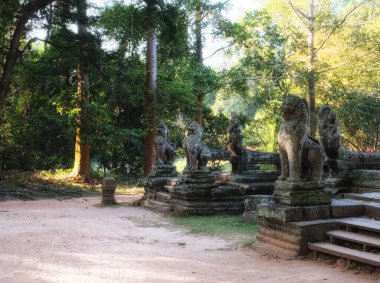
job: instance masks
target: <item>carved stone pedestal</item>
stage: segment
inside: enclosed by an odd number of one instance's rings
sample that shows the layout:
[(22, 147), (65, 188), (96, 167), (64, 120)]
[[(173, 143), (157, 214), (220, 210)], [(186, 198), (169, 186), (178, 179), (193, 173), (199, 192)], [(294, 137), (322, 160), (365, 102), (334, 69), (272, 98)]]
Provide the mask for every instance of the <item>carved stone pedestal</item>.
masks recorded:
[(329, 228), (329, 225), (317, 225), (309, 224), (313, 221), (318, 224), (318, 221), (328, 221), (331, 216), (331, 196), (323, 190), (324, 185), (319, 182), (301, 181), (297, 182), (279, 181), (275, 181), (275, 192), (273, 196), (274, 202), (262, 203), (257, 205), (257, 220), (259, 224), (258, 249), (263, 252), (284, 258), (294, 258), (307, 253), (307, 243), (310, 241), (315, 241), (323, 237), (324, 230)]
[(250, 171), (240, 172), (235, 176), (235, 181), (241, 183), (248, 183), (267, 182), (273, 182), (278, 178), (279, 174), (277, 171), (271, 170), (248, 170)]
[(161, 165), (156, 165), (158, 164), (154, 165), (148, 177), (150, 178), (159, 177), (174, 177), (178, 176), (178, 173), (174, 165), (167, 165), (169, 164)]
[(193, 214), (213, 214), (214, 212), (211, 205), (211, 190), (217, 186), (215, 183), (215, 175), (211, 174), (208, 168), (198, 170), (185, 170), (179, 184), (173, 188), (172, 194), (171, 194), (175, 212), (179, 212)]
[(210, 170), (208, 168), (204, 168), (206, 169), (187, 171), (186, 169), (183, 173), (182, 180), (185, 183), (193, 183), (206, 184), (210, 184), (214, 182), (216, 177), (215, 175), (211, 174)]
[(331, 197), (328, 193), (323, 190), (324, 184), (319, 182), (305, 181), (290, 182), (288, 181), (275, 181), (275, 191), (273, 195), (273, 198), (276, 203), (292, 206), (307, 206), (329, 204), (331, 203)]
[(114, 199), (114, 195), (116, 188), (116, 182), (114, 178), (112, 177), (106, 177), (103, 179), (102, 194), (103, 192), (102, 202), (100, 202), (104, 205), (111, 205), (116, 204), (115, 197)]
[(155, 164), (153, 168), (148, 177), (145, 181), (144, 190), (145, 191), (143, 199), (142, 199), (140, 204), (148, 208), (162, 212), (168, 212), (173, 211), (173, 207), (171, 203), (171, 193), (168, 187), (173, 186), (179, 181), (178, 174), (174, 165), (159, 165)]

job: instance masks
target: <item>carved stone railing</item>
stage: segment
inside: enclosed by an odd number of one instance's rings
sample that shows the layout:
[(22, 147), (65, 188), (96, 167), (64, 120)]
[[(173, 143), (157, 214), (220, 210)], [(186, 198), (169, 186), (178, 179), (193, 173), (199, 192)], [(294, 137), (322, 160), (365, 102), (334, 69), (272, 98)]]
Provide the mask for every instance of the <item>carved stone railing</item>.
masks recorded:
[[(246, 151), (247, 155), (247, 163), (250, 164), (271, 164), (275, 165), (279, 170), (280, 168), (280, 161), (279, 154), (277, 153), (254, 151), (252, 151), (247, 149)], [(210, 149), (211, 153), (211, 156), (210, 161), (219, 161), (226, 160), (231, 161), (232, 157), (231, 153), (226, 149)]]

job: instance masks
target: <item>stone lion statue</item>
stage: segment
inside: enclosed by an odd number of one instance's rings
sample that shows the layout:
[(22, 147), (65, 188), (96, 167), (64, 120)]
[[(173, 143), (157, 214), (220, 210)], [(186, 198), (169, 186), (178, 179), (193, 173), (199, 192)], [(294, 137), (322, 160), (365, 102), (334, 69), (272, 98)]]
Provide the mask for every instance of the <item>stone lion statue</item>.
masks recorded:
[(311, 181), (318, 181), (321, 179), (324, 160), (325, 155), (323, 149), (317, 140), (309, 136), (307, 131), (309, 118), (309, 113), (306, 100), (294, 95), (289, 94), (284, 100), (282, 104), (281, 110), (284, 121), (281, 125), (278, 135), (279, 150), (281, 163), (281, 174), (279, 178), (280, 180), (297, 181), (304, 179)]
[(211, 156), (211, 153), (207, 146), (204, 145), (202, 141), (203, 131), (202, 127), (195, 121), (192, 121), (186, 128), (184, 143), (185, 152), (186, 156), (186, 170), (192, 171), (195, 170), (200, 170), (205, 169), (208, 161)]
[(157, 127), (156, 132), (155, 143), (156, 161), (156, 165), (173, 165), (174, 162), (176, 158), (176, 146), (172, 143), (170, 142), (168, 138), (169, 134), (169, 131), (165, 124), (161, 121), (160, 121)]
[(243, 146), (243, 133), (241, 124), (240, 120), (236, 114), (232, 113), (228, 128), (227, 129), (227, 148), (231, 155), (232, 156), (230, 161), (232, 166), (232, 174), (236, 174), (240, 171), (246, 170), (246, 163), (247, 159), (246, 157), (247, 153), (245, 148)]
[(242, 156), (244, 150), (243, 143), (243, 136), (242, 127), (240, 121), (238, 117), (235, 113), (232, 113), (228, 128), (227, 129), (227, 137), (228, 135), (227, 148), (232, 156)]
[(340, 132), (339, 125), (335, 114), (332, 109), (328, 106), (324, 105), (320, 109), (318, 113), (318, 126), (320, 137), (321, 143), (326, 153), (329, 158), (337, 158), (339, 154), (339, 148), (341, 147)]
[(322, 106), (318, 114), (319, 121), (318, 122), (319, 133), (321, 137), (321, 142), (328, 158), (327, 162), (330, 172), (329, 171), (330, 177), (337, 178), (348, 178), (351, 171), (357, 168), (366, 169), (375, 169), (380, 168), (380, 153), (376, 152), (366, 153), (368, 152), (359, 152), (353, 151), (341, 145), (341, 140), (339, 124), (334, 111), (328, 106)]

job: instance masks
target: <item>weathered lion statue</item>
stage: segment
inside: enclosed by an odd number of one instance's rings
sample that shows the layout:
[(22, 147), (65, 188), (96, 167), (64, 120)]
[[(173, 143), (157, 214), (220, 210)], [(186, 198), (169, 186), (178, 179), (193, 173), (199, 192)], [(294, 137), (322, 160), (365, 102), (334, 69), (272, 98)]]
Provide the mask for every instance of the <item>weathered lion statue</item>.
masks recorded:
[(341, 145), (341, 139), (339, 125), (338, 121), (334, 112), (329, 106), (322, 106), (318, 114), (318, 127), (322, 145), (328, 157), (327, 164), (330, 170), (330, 177), (348, 177), (350, 172), (355, 169), (376, 169), (380, 168), (380, 153), (376, 152), (366, 153), (368, 152), (359, 152), (353, 151)]
[(335, 114), (330, 107), (325, 105), (320, 108), (318, 115), (318, 127), (320, 135), (321, 143), (326, 153), (329, 158), (337, 158), (339, 154), (339, 149), (341, 146), (340, 131), (337, 119)]
[(185, 151), (186, 157), (186, 170), (192, 171), (195, 170), (200, 170), (205, 169), (208, 161), (211, 156), (211, 153), (207, 146), (204, 145), (202, 141), (203, 131), (202, 127), (195, 121), (193, 121), (187, 126), (185, 135), (184, 144)]
[(168, 140), (169, 131), (165, 124), (161, 121), (160, 121), (157, 127), (156, 132), (155, 143), (156, 161), (156, 165), (162, 165), (166, 164), (169, 165), (173, 165), (174, 162), (176, 158), (176, 146)]
[(227, 129), (227, 148), (231, 156), (232, 174), (236, 174), (240, 171), (246, 171), (247, 155), (247, 150), (243, 146), (243, 133), (241, 124), (240, 120), (236, 114), (232, 113), (228, 128)]
[(322, 176), (322, 170), (325, 156), (323, 149), (317, 140), (309, 136), (307, 131), (309, 118), (309, 113), (306, 100), (294, 95), (289, 94), (284, 100), (282, 104), (281, 110), (284, 121), (281, 125), (278, 135), (279, 150), (281, 163), (281, 174), (279, 178), (280, 180), (297, 181), (304, 179), (311, 181), (319, 181)]
[(242, 156), (244, 150), (243, 143), (243, 136), (242, 129), (240, 121), (238, 117), (235, 113), (232, 113), (228, 128), (227, 129), (228, 140), (227, 143), (227, 149), (228, 149), (232, 156)]

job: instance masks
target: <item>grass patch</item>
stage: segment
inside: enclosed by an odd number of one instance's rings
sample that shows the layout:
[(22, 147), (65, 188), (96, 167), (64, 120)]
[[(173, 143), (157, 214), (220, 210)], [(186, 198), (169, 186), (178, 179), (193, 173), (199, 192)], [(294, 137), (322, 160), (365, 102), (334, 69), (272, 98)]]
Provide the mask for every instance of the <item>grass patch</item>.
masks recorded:
[[(0, 200), (6, 200), (17, 199), (26, 200), (47, 199), (51, 198), (62, 199), (89, 196), (101, 194), (102, 186), (102, 179), (92, 177), (91, 182), (87, 183), (76, 182), (70, 175), (71, 170), (33, 171), (35, 172), (27, 171), (26, 172), (14, 170), (9, 171), (2, 172), (2, 178), (0, 181)], [(145, 190), (136, 183), (130, 184), (124, 181), (120, 183), (118, 182), (116, 194), (123, 194), (132, 195), (141, 193)]]
[(117, 184), (117, 188), (116, 189), (115, 194), (128, 195), (133, 195), (140, 194), (144, 193), (144, 189), (143, 186), (136, 184), (131, 184), (126, 182), (122, 182)]
[(182, 157), (177, 157), (174, 163), (174, 165), (176, 168), (177, 172), (182, 173), (184, 170), (186, 166), (186, 160), (184, 156), (180, 156)]
[(61, 172), (55, 173), (47, 171), (38, 171), (32, 172), (28, 171), (24, 172), (22, 171), (13, 170), (9, 171), (3, 172), (2, 180), (0, 182), (0, 200), (8, 200), (12, 199), (31, 200), (53, 198), (61, 199), (94, 195), (101, 193), (101, 185), (98, 180), (94, 180), (90, 183), (76, 183), (71, 179), (69, 179), (65, 173)]
[(207, 234), (208, 235), (219, 236), (230, 239), (235, 239), (239, 245), (246, 246), (250, 246), (255, 242), (257, 233), (257, 225), (249, 224), (245, 223), (243, 216), (218, 215), (220, 216), (175, 216), (171, 219), (174, 224), (188, 229), (193, 233)]

